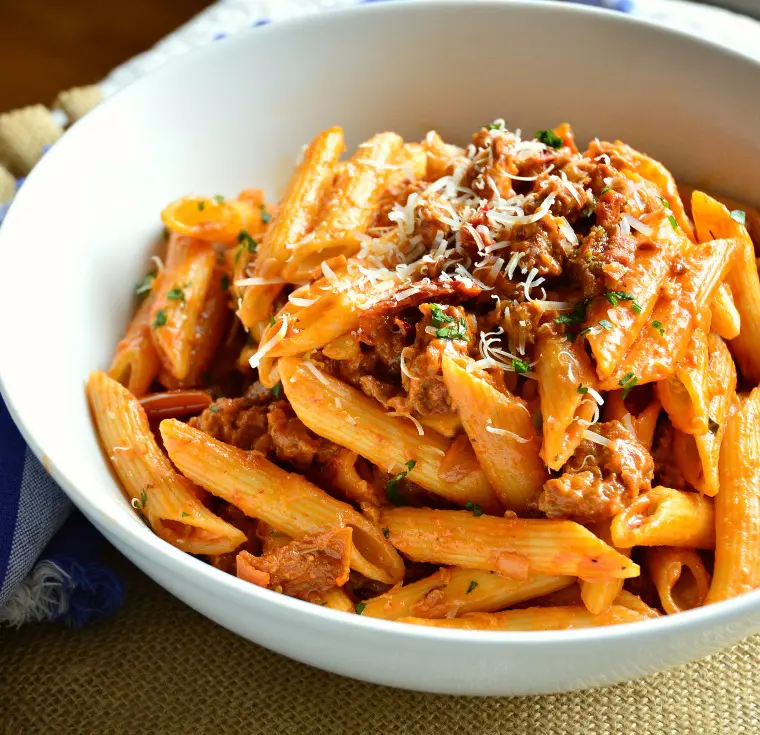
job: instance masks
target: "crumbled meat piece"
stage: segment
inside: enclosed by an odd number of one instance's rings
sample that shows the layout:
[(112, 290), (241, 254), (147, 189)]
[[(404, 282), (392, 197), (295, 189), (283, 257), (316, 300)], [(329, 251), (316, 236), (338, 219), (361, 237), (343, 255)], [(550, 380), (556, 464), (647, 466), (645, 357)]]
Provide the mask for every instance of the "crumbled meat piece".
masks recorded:
[(690, 487), (683, 474), (673, 459), (674, 455), (674, 434), (675, 430), (667, 416), (662, 415), (658, 421), (653, 442), (652, 456), (654, 463), (654, 473), (657, 478), (658, 484), (671, 488), (680, 489), (689, 489)]
[(240, 552), (237, 557), (237, 577), (283, 593), (289, 596), (313, 602), (320, 602), (323, 594), (336, 586), (343, 586), (349, 579), (349, 563), (352, 550), (352, 531), (350, 527), (331, 529), (296, 540), (284, 546), (274, 549), (259, 558), (245, 551)]
[(359, 384), (363, 392), (367, 395), (373, 398), (386, 407), (391, 399), (396, 396), (398, 392), (396, 387), (392, 384), (384, 382), (371, 375), (363, 375), (359, 380)]
[(190, 420), (189, 425), (208, 434), (216, 439), (244, 450), (261, 449), (256, 443), (267, 433), (267, 421), (266, 416), (268, 407), (251, 398), (220, 398), (199, 416)]
[(268, 430), (278, 459), (282, 461), (289, 462), (300, 468), (308, 467), (314, 459), (320, 447), (322, 440), (314, 435), (296, 416), (289, 404), (284, 401), (280, 401), (271, 408), (267, 415)]
[(570, 262), (570, 270), (582, 288), (585, 297), (592, 298), (608, 290), (615, 290), (624, 275), (633, 263), (637, 246), (636, 238), (631, 234), (623, 235), (617, 226), (608, 230), (598, 225), (591, 228), (590, 232), (583, 240), (580, 247)]
[(400, 300), (390, 297), (361, 312), (359, 338), (362, 342), (375, 348), (377, 357), (391, 373), (397, 375), (400, 371), (400, 356), (403, 349), (410, 344), (414, 330), (413, 319), (415, 315), (410, 310), (426, 302), (434, 302), (440, 304), (463, 303), (480, 295), (481, 291), (479, 287), (452, 280), (445, 282), (435, 281), (428, 284), (417, 283), (415, 292)]
[[(524, 254), (519, 263), (521, 269), (525, 268), (528, 272), (535, 267), (539, 276), (557, 276), (561, 274), (567, 258), (567, 254), (562, 244), (565, 239), (558, 227), (555, 218), (546, 217), (539, 221), (514, 227), (510, 235), (511, 243), (509, 253), (520, 252)], [(523, 288), (517, 288), (517, 294), (521, 292)], [(506, 277), (502, 274), (501, 278), (506, 281)]]
[(650, 490), (654, 472), (654, 463), (649, 453), (619, 420), (594, 425), (594, 431), (612, 442), (608, 447), (584, 439), (564, 467), (562, 476), (547, 481), (539, 500), (539, 508), (550, 518), (568, 518), (581, 523), (591, 523), (609, 518), (627, 507), (639, 494)]
[(211, 565), (227, 573), (234, 574), (236, 566), (236, 556), (241, 551), (246, 551), (252, 554), (258, 553), (260, 549), (260, 540), (257, 534), (258, 521), (244, 514), (241, 510), (227, 502), (221, 501), (221, 507), (216, 509), (216, 514), (223, 520), (234, 526), (246, 535), (246, 541), (234, 551), (224, 554), (210, 555), (206, 558)]
[(479, 196), (486, 199), (491, 199), (495, 193), (507, 200), (514, 195), (511, 175), (516, 175), (518, 170), (512, 156), (512, 146), (504, 136), (482, 128), (474, 134), (472, 140), (473, 145), (482, 152), (476, 157), (474, 166), (465, 173), (462, 182), (465, 187), (469, 187)]

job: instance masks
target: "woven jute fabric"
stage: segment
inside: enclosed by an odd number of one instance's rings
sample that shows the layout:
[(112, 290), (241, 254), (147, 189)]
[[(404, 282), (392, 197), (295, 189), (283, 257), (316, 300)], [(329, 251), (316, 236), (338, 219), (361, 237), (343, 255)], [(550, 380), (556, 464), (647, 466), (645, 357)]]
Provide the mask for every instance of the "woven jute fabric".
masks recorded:
[(634, 683), (573, 694), (518, 698), (466, 698), (420, 694), (371, 685), (329, 674), (283, 658), (233, 635), (183, 605), (112, 551), (108, 560), (127, 581), (126, 604), (117, 617), (74, 630), (50, 623), (0, 631), (0, 731), (5, 734), (66, 733), (227, 733), (303, 735), (364, 734), (457, 735), (641, 735), (760, 734), (760, 636), (709, 659)]

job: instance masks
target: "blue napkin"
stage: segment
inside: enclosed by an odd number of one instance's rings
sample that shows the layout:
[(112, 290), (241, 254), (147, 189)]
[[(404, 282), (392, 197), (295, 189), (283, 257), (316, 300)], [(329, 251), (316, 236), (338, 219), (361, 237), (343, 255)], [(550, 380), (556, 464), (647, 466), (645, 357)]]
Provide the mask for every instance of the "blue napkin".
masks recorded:
[[(74, 626), (111, 614), (120, 607), (123, 597), (123, 584), (112, 571), (100, 563), (99, 554), (105, 542), (98, 532), (76, 510), (24, 443), (0, 396), (0, 624), (20, 625), (28, 622), (63, 620)], [(573, 0), (580, 3), (629, 12), (633, 6), (631, 0)], [(0, 224), (10, 205), (0, 205)], [(262, 19), (252, 25), (264, 25), (268, 20)]]

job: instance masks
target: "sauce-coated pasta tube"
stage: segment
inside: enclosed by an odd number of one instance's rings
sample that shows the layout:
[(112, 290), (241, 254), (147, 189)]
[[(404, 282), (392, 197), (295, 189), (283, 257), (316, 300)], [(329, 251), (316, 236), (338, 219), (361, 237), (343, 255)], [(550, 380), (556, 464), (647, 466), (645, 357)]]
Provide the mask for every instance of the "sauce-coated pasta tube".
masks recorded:
[(141, 511), (156, 534), (169, 543), (189, 553), (198, 554), (221, 554), (233, 551), (247, 538), (241, 531), (216, 516), (199, 501), (190, 482), (176, 472), (159, 448), (153, 435), (145, 412), (140, 403), (126, 388), (100, 371), (95, 371), (90, 375), (87, 385), (87, 394), (101, 443), (133, 505)]
[(667, 614), (672, 614), (702, 606), (710, 588), (710, 575), (696, 550), (670, 547), (657, 547), (647, 550), (646, 564), (659, 595), (662, 607)]
[(494, 612), (572, 585), (575, 581), (575, 577), (538, 575), (531, 576), (524, 580), (514, 580), (486, 570), (446, 567), (423, 579), (392, 590), (380, 596), (367, 600), (363, 615), (393, 620), (403, 617), (448, 618), (472, 612)]
[(351, 568), (372, 579), (388, 583), (398, 582), (404, 574), (403, 562), (378, 528), (347, 504), (335, 499), (300, 475), (289, 473), (270, 462), (259, 452), (245, 452), (216, 440), (201, 431), (175, 420), (165, 420), (160, 424), (161, 435), (170, 458), (183, 474), (215, 495), (236, 506), (248, 516), (261, 519), (277, 530), (297, 539), (329, 528), (349, 526), (353, 529), (353, 550), (351, 556)]
[(382, 512), (380, 524), (389, 529), (389, 538), (394, 547), (413, 560), (494, 571), (510, 577), (526, 579), (530, 574), (571, 575), (590, 580), (633, 577), (639, 574), (638, 566), (609, 546), (581, 525), (571, 521), (500, 518), (483, 515), (477, 517), (469, 511), (432, 510), (423, 508), (399, 508)]
[(444, 382), (480, 463), (492, 487), (505, 507), (516, 512), (525, 511), (538, 496), (548, 476), (539, 455), (539, 443), (530, 413), (524, 401), (506, 392), (501, 393), (475, 374), (468, 371), (448, 356), (443, 356), (442, 366)]
[[(600, 614), (608, 610), (618, 597), (623, 588), (623, 579), (610, 579), (601, 581), (594, 581), (580, 580), (581, 599), (586, 608), (593, 614)], [(593, 525), (589, 529), (607, 544), (613, 546), (609, 519)], [(630, 549), (615, 549), (622, 555), (630, 558)]]
[(630, 548), (634, 546), (674, 546), (692, 548), (711, 549), (715, 547), (715, 514), (712, 500), (697, 493), (658, 486), (638, 497), (630, 506), (613, 518), (611, 525), (611, 536), (616, 548)]
[(737, 412), (728, 421), (721, 449), (720, 464), (720, 490), (715, 498), (716, 540), (713, 578), (706, 604), (730, 598), (757, 588), (760, 584), (760, 388), (755, 388)]
[(581, 606), (558, 606), (541, 608), (537, 607), (505, 611), (496, 613), (472, 613), (458, 618), (448, 619), (429, 619), (413, 617), (401, 618), (399, 622), (451, 629), (495, 631), (525, 631), (564, 630), (577, 628), (598, 627), (646, 620), (647, 616), (621, 605), (615, 605), (601, 615), (594, 615)]
[(733, 297), (730, 285), (724, 281), (717, 290), (711, 304), (711, 329), (724, 339), (734, 339), (739, 335), (741, 327), (741, 318)]
[(413, 459), (415, 464), (408, 473), (409, 479), (430, 491), (461, 505), (471, 502), (479, 505), (488, 512), (499, 512), (501, 504), (491, 488), (484, 472), (476, 465), (454, 484), (440, 475), (442, 463), (452, 444), (450, 440), (428, 429), (421, 437), (413, 423), (403, 416), (390, 416), (379, 403), (339, 380), (297, 358), (282, 358), (279, 363), (279, 370), (286, 395), (299, 419), (315, 433), (351, 450), (389, 472), (398, 472)]

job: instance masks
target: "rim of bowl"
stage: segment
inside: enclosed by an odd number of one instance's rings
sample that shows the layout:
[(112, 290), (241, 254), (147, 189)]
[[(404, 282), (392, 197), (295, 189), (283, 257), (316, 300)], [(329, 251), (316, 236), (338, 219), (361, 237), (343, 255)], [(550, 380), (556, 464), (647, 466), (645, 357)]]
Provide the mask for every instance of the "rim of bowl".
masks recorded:
[[(550, 644), (557, 646), (661, 636), (674, 629), (695, 631), (709, 624), (732, 622), (760, 609), (760, 589), (720, 602), (681, 613), (622, 625), (554, 631), (486, 631), (451, 629), (413, 625), (343, 613), (259, 588), (213, 567), (159, 539), (149, 528), (118, 523), (91, 505), (77, 483), (51, 463), (50, 474), (77, 506), (83, 508), (130, 550), (190, 580), (203, 579), (244, 601), (246, 596), (293, 613), (315, 616), (327, 623), (376, 631), (385, 636), (436, 641), (448, 644), (534, 646)], [(265, 26), (245, 29), (216, 43), (198, 48), (171, 60), (113, 94), (71, 128), (74, 137), (84, 135), (90, 126), (97, 126), (101, 117), (110, 113), (111, 100), (139, 96), (143, 86), (160, 83), (162, 77), (194, 64), (196, 58), (223, 52), (218, 49), (251, 43), (260, 34), (287, 34), (291, 31), (330, 26), (336, 17), (429, 13), (447, 9), (471, 12), (479, 6), (508, 15), (524, 11), (545, 15), (587, 16), (610, 26), (636, 28), (642, 33), (709, 51), (734, 63), (750, 67), (760, 80), (760, 62), (717, 43), (643, 19), (604, 9), (550, 0), (537, 3), (533, 0), (445, 0), (386, 0), (328, 10), (277, 21)], [(0, 351), (0, 390), (10, 413), (25, 441), (41, 462), (46, 455), (23, 419), (23, 408), (6, 386), (3, 366), (14, 359), (12, 352)], [(35, 181), (46, 175), (49, 168), (54, 169), (61, 150), (65, 150), (72, 133), (68, 131), (34, 168), (17, 196), (21, 201), (34, 196)], [(0, 263), (2, 259), (7, 229), (0, 225)], [(0, 303), (11, 300), (12, 287), (0, 290)], [(11, 206), (6, 216), (8, 221), (15, 221), (17, 208)]]

